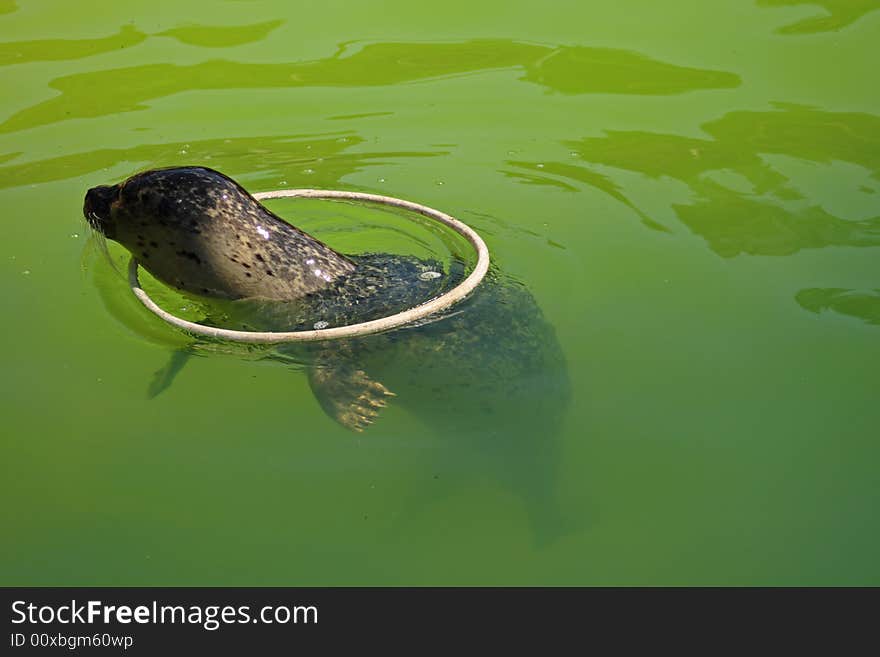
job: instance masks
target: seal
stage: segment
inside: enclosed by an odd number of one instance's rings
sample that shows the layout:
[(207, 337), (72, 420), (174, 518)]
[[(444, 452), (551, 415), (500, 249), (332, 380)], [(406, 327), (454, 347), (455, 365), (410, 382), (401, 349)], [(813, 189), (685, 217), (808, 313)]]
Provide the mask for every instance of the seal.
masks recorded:
[[(280, 345), (260, 356), (305, 371), (315, 400), (327, 416), (350, 431), (365, 432), (388, 406), (401, 406), (440, 439), (422, 444), (427, 454), (440, 444), (450, 451), (443, 459), (449, 468), (472, 468), (481, 480), (489, 470), (523, 497), (538, 535), (546, 538), (559, 533), (565, 524), (557, 509), (554, 494), (560, 449), (560, 429), (569, 403), (570, 387), (565, 358), (554, 331), (525, 285), (491, 268), (480, 286), (449, 313), (383, 333), (320, 342)], [(446, 292), (465, 278), (467, 266), (454, 256), (447, 262), (393, 253), (339, 253), (272, 214), (232, 180), (211, 169), (190, 167), (143, 172), (115, 186), (94, 187), (86, 194), (84, 213), (91, 227), (126, 247), (151, 273), (173, 287), (202, 296), (217, 297), (203, 323), (240, 330), (304, 330), (353, 324), (398, 313)], [(201, 349), (243, 355), (240, 347), (197, 340), (173, 355), (169, 364), (157, 373), (148, 391), (154, 396), (169, 387), (189, 357)], [(424, 440), (420, 431), (405, 437), (407, 444)]]
[(299, 298), (327, 287), (340, 277), (355, 270), (354, 263), (319, 241), (282, 220), (262, 205), (237, 183), (220, 172), (202, 167), (179, 167), (144, 171), (116, 185), (94, 187), (86, 193), (83, 211), (90, 225), (104, 235), (126, 247), (151, 274), (168, 285), (196, 295), (225, 299), (262, 298), (272, 300), (289, 300)]

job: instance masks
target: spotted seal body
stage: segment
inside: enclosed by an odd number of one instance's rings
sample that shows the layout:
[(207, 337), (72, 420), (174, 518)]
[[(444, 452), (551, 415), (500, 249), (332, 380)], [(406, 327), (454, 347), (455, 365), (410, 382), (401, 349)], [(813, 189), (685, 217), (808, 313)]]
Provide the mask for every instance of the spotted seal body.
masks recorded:
[[(365, 431), (388, 404), (399, 405), (431, 431), (407, 433), (400, 441), (424, 447), (437, 458), (430, 466), (451, 475), (469, 470), (482, 481), (487, 470), (518, 493), (526, 503), (536, 536), (544, 540), (560, 533), (565, 524), (554, 498), (560, 446), (560, 430), (569, 402), (569, 381), (564, 357), (552, 327), (525, 286), (492, 269), (475, 292), (441, 317), (380, 334), (308, 344), (288, 344), (265, 351), (265, 357), (306, 370), (312, 392), (325, 414), (349, 430)], [(225, 176), (205, 169), (188, 168), (143, 173), (117, 186), (90, 189), (84, 209), (91, 226), (127, 247), (147, 269), (172, 286), (201, 295), (219, 297), (202, 323), (240, 330), (304, 330), (352, 324), (391, 315), (424, 302), (456, 286), (466, 275), (465, 265), (453, 258), (449, 263), (389, 253), (339, 254), (271, 214)], [(197, 342), (175, 354), (149, 387), (152, 396), (167, 388), (190, 354), (227, 346)], [(257, 276), (261, 267), (272, 267), (273, 275)], [(318, 266), (327, 277), (313, 274)]]
[(87, 192), (83, 211), (90, 224), (106, 236), (124, 245), (152, 275), (173, 287), (202, 296), (231, 299), (258, 297), (273, 300), (293, 300), (327, 287), (338, 278), (353, 271), (355, 264), (322, 243), (280, 219), (262, 205), (233, 180), (215, 170), (199, 167), (183, 167), (147, 171), (133, 176), (118, 185), (95, 187)]

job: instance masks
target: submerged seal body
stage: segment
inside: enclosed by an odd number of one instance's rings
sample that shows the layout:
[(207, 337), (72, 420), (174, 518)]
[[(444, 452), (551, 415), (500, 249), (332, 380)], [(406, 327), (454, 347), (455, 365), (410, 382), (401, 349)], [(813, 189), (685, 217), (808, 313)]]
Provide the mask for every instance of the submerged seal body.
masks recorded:
[(255, 297), (277, 300), (298, 298), (325, 287), (339, 277), (355, 270), (354, 264), (322, 243), (280, 219), (257, 201), (235, 181), (216, 171), (201, 166), (152, 170), (135, 175), (117, 185), (96, 187), (88, 191), (84, 204), (84, 214), (92, 227), (126, 247), (150, 273), (172, 287), (203, 296), (232, 299)]
[[(474, 293), (438, 319), (380, 334), (348, 339), (276, 347), (266, 356), (287, 363), (306, 364), (310, 386), (323, 411), (345, 428), (364, 431), (392, 399), (436, 432), (449, 451), (448, 468), (476, 468), (479, 477), (489, 468), (525, 498), (536, 533), (545, 538), (560, 533), (560, 518), (553, 498), (559, 458), (559, 435), (570, 397), (566, 362), (553, 330), (526, 287), (492, 269)], [(451, 289), (465, 277), (465, 264), (454, 260), (449, 264), (402, 255), (377, 253), (343, 255), (278, 218), (226, 176), (207, 169), (191, 167), (142, 172), (117, 186), (94, 188), (87, 193), (84, 211), (91, 226), (126, 247), (149, 272), (177, 289), (222, 300), (205, 323), (232, 329), (290, 331), (346, 325), (387, 316), (413, 307)], [(189, 352), (182, 352), (156, 377), (153, 394), (167, 387)], [(466, 455), (454, 451), (453, 444), (467, 450)]]

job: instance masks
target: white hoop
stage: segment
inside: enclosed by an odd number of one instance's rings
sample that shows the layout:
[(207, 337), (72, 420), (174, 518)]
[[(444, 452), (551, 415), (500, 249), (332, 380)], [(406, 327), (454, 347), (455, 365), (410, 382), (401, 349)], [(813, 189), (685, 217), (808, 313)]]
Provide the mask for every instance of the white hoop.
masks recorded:
[(253, 344), (269, 344), (285, 342), (312, 341), (360, 336), (376, 333), (399, 327), (426, 317), (448, 307), (464, 298), (477, 287), (487, 273), (490, 262), (488, 248), (480, 236), (467, 225), (451, 216), (429, 207), (397, 198), (364, 193), (328, 190), (302, 189), (291, 189), (262, 192), (253, 194), (255, 199), (288, 198), (343, 199), (369, 202), (406, 209), (442, 223), (466, 238), (476, 251), (478, 259), (473, 271), (458, 285), (444, 294), (425, 303), (394, 315), (366, 322), (339, 327), (293, 332), (270, 332), (240, 331), (200, 325), (180, 318), (160, 308), (142, 288), (138, 279), (138, 261), (132, 256), (129, 266), (129, 284), (132, 291), (145, 307), (168, 323), (195, 335)]

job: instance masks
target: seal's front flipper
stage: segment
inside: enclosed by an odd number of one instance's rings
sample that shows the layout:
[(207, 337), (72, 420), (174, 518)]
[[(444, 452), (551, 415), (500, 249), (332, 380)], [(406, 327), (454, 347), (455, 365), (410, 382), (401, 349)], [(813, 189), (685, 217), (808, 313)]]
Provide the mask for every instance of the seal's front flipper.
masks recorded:
[(364, 371), (349, 365), (323, 367), (319, 364), (311, 367), (309, 371), (309, 384), (316, 398), (327, 415), (346, 428), (360, 433), (373, 422), (381, 409), (387, 405), (387, 398), (396, 395), (379, 382), (372, 380)]
[(149, 399), (153, 399), (167, 389), (171, 384), (176, 376), (193, 354), (192, 346), (176, 350), (172, 353), (171, 358), (165, 366), (155, 372), (153, 378), (148, 387), (147, 395)]

